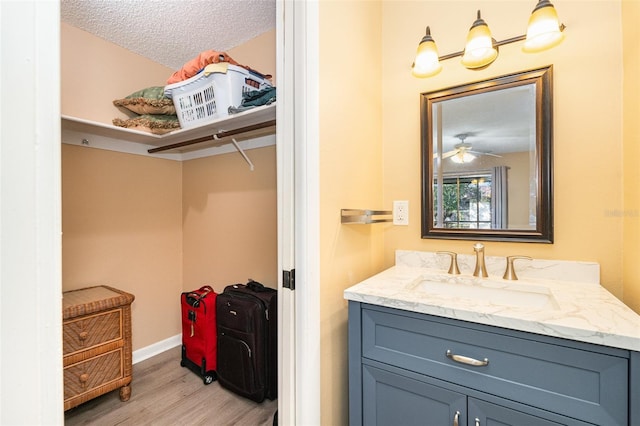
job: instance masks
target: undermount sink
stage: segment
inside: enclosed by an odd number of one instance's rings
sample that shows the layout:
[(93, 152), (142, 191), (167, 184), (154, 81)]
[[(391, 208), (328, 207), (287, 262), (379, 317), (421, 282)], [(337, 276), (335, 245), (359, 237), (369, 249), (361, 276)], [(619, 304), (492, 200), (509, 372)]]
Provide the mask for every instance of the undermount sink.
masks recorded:
[(440, 296), (446, 296), (461, 300), (469, 301), (478, 303), (514, 307), (559, 309), (558, 305), (551, 292), (546, 286), (530, 284), (517, 283), (504, 280), (498, 280), (457, 275), (429, 275), (420, 276), (415, 282), (414, 289), (430, 294)]

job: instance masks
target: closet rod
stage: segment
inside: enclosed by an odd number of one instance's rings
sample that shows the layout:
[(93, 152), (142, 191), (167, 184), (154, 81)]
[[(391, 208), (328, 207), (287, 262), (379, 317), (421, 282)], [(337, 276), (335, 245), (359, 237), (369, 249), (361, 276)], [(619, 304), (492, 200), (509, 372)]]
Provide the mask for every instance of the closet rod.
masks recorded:
[(222, 131), (210, 136), (206, 136), (185, 141), (151, 149), (147, 150), (150, 154), (183, 147), (212, 140), (216, 140), (235, 135), (265, 128), (275, 126), (276, 124), (276, 120), (271, 120), (266, 122), (260, 123), (226, 131)]

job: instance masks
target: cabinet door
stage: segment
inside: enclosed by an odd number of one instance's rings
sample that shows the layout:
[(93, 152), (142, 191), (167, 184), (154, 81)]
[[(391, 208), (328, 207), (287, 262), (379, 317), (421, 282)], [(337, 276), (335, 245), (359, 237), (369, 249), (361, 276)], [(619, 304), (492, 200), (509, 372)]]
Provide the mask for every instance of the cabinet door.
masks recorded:
[(362, 365), (363, 380), (362, 384), (363, 404), (363, 425), (371, 426), (376, 425), (405, 426), (430, 424), (435, 425), (464, 425), (466, 421), (466, 396), (462, 394), (438, 387), (421, 381), (367, 365)]
[(548, 420), (532, 415), (497, 405), (473, 398), (468, 398), (468, 426), (557, 426), (569, 423), (559, 423)]

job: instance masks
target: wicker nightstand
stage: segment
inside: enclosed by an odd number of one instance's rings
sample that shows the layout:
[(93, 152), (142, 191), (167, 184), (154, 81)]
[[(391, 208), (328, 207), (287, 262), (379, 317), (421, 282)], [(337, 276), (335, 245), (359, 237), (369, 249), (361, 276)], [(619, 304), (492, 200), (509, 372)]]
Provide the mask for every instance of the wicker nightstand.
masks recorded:
[(125, 402), (129, 399), (131, 392), (130, 384), (132, 379), (131, 304), (134, 299), (134, 295), (106, 286), (97, 286), (63, 293), (63, 355), (64, 377), (64, 409), (67, 410), (102, 394), (120, 388), (120, 399)]

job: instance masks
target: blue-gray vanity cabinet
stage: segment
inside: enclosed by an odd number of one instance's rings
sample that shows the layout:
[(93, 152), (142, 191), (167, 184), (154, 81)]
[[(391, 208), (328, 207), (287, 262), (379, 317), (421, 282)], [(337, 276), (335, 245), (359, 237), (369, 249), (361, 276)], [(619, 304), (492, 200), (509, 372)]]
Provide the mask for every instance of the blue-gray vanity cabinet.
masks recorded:
[(457, 414), (458, 418), (465, 415), (466, 409), (466, 395), (427, 383), (419, 377), (410, 377), (388, 369), (362, 364), (362, 425), (425, 425), (425, 419), (429, 419), (430, 423), (436, 425), (451, 425), (451, 419), (455, 418), (457, 409), (464, 412)]
[[(370, 425), (400, 425), (404, 426), (445, 425), (466, 425), (475, 426), (498, 425), (539, 426), (558, 426), (562, 425), (585, 426), (589, 424), (577, 421), (566, 422), (559, 416), (555, 416), (558, 421), (553, 421), (528, 412), (533, 411), (530, 407), (522, 406), (510, 408), (475, 398), (467, 397), (463, 388), (458, 392), (451, 390), (447, 384), (434, 385), (425, 377), (410, 377), (391, 368), (382, 366), (378, 367), (363, 362), (362, 367), (362, 421), (357, 424)], [(548, 416), (548, 412), (542, 414)]]
[(503, 425), (547, 424), (582, 425), (586, 424), (611, 425), (628, 425), (638, 420), (637, 391), (637, 372), (638, 353), (629, 351), (428, 315), (349, 301), (349, 401), (351, 425), (420, 424), (452, 425), (457, 418), (459, 425), (485, 425), (500, 421)]

